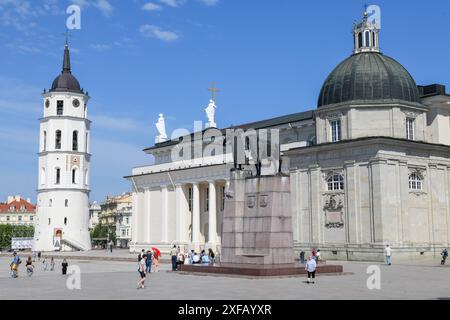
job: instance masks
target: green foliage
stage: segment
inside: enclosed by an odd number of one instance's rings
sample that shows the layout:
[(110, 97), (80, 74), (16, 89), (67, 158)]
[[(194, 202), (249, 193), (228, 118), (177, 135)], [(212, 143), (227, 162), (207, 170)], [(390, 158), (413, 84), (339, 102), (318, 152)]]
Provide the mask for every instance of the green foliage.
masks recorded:
[(116, 240), (116, 230), (115, 226), (110, 226), (99, 224), (91, 231), (91, 239), (93, 239), (95, 243), (96, 242), (102, 242), (100, 241), (95, 241), (95, 239), (107, 239), (112, 240), (115, 244)]
[(34, 235), (34, 228), (33, 226), (7, 225), (0, 225), (0, 247), (3, 248), (10, 248), (11, 246), (11, 238), (24, 238), (33, 237)]

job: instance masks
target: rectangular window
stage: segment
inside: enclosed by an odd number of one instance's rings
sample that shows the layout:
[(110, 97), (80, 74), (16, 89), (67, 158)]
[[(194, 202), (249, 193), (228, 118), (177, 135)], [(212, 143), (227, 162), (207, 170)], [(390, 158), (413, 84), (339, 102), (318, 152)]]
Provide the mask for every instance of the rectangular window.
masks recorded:
[(57, 114), (58, 116), (62, 116), (63, 114), (64, 102), (60, 100), (58, 100), (57, 103)]
[(30, 216), (30, 221), (33, 221), (34, 219), (34, 217), (32, 216)]
[(6, 219), (6, 221), (10, 221), (10, 216), (7, 216)]
[(55, 184), (60, 184), (60, 169), (58, 169), (60, 168), (56, 169), (56, 179)]
[(193, 190), (194, 189), (190, 188), (188, 190), (188, 199), (189, 211), (192, 212), (193, 202)]
[(18, 216), (18, 221), (22, 221), (22, 216)]
[(225, 205), (225, 197), (226, 199), (225, 191), (225, 187), (222, 187), (221, 190), (221, 211), (224, 211)]
[(206, 209), (206, 211), (209, 211), (209, 188), (206, 188), (206, 195), (205, 197), (206, 201), (205, 205)]
[(333, 120), (331, 121), (330, 122), (331, 132), (331, 136), (332, 142), (336, 142), (341, 141), (341, 121), (339, 120)]
[(412, 118), (407, 118), (406, 121), (406, 139), (410, 140), (414, 140), (414, 124), (415, 120)]

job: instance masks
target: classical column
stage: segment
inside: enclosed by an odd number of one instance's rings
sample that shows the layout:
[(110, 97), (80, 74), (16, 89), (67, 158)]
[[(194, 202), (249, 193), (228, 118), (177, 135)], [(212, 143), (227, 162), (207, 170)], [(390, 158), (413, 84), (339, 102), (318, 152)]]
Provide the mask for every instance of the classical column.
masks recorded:
[(193, 189), (192, 187), (193, 193), (193, 206), (192, 231), (192, 241), (194, 246), (197, 247), (200, 243), (200, 201), (199, 184), (197, 183), (193, 183)]
[(151, 217), (151, 194), (150, 189), (146, 189), (145, 192), (144, 202), (145, 204), (145, 208), (143, 220), (144, 221), (143, 234), (143, 242), (146, 243), (150, 243), (151, 241), (151, 223), (150, 225)]
[(182, 243), (187, 243), (188, 241), (187, 237), (188, 227), (186, 221), (186, 214), (187, 216), (186, 209), (187, 205), (186, 202), (186, 198), (184, 194), (183, 185), (175, 185), (176, 201), (176, 238), (177, 242)]
[(162, 233), (161, 242), (164, 243), (168, 243), (168, 192), (168, 187), (166, 186), (161, 186), (161, 190), (162, 210)]
[(217, 233), (216, 222), (217, 216), (216, 195), (216, 186), (214, 181), (209, 181), (209, 238), (208, 242), (211, 247), (215, 250), (215, 248), (217, 240)]
[(133, 212), (132, 219), (132, 228), (131, 226), (132, 232), (132, 240), (135, 245), (138, 241), (139, 231), (138, 233), (139, 222), (139, 218), (138, 220), (140, 213), (139, 214), (138, 199), (138, 190), (137, 190), (133, 192), (132, 197)]

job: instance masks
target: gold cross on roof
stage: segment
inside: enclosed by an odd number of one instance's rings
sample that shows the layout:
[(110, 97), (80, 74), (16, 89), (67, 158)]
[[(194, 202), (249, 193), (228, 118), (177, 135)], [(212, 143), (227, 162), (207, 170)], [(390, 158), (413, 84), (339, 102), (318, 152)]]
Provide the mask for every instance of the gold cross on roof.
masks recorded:
[(216, 93), (221, 91), (221, 90), (215, 87), (215, 83), (213, 80), (212, 84), (212, 88), (209, 88), (208, 91), (212, 92), (212, 98), (210, 98), (214, 101), (215, 101)]

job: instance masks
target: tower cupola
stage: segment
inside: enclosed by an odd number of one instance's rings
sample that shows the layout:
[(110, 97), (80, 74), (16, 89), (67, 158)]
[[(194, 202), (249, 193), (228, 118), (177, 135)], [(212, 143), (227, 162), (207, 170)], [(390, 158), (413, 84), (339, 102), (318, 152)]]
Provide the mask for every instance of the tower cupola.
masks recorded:
[(354, 38), (354, 55), (362, 52), (380, 52), (379, 45), (379, 29), (375, 21), (369, 21), (368, 11), (365, 11), (362, 20), (359, 24), (355, 22), (353, 30)]

